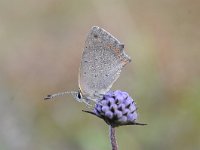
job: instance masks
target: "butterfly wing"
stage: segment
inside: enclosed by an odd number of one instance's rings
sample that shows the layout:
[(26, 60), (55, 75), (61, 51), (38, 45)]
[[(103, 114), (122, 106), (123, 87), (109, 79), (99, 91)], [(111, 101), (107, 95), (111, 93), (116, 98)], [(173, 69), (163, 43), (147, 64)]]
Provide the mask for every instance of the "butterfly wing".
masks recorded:
[(109, 91), (115, 81), (116, 81), (120, 74), (121, 70), (125, 65), (131, 61), (131, 59), (125, 53), (123, 49), (124, 49), (124, 45), (122, 44), (115, 38), (109, 33), (103, 29), (99, 27), (94, 26), (89, 32), (89, 33), (86, 40), (84, 50), (82, 56), (79, 73), (79, 86), (83, 96), (85, 99), (92, 100), (97, 102), (98, 98), (102, 97), (105, 93)]

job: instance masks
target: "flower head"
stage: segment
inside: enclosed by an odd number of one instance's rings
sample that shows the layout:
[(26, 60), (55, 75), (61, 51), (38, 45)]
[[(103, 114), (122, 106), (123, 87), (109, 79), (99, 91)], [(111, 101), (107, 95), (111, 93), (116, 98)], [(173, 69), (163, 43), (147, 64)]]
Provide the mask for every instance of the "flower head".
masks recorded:
[(103, 97), (103, 99), (98, 103), (96, 103), (95, 108), (94, 106), (93, 112), (88, 112), (90, 113), (97, 116), (105, 121), (107, 124), (113, 126), (111, 127), (115, 127), (125, 125), (144, 125), (146, 124), (136, 123), (136, 119), (138, 118), (136, 103), (133, 100), (128, 94), (128, 93), (121, 91), (117, 90), (115, 91), (110, 91), (106, 93)]

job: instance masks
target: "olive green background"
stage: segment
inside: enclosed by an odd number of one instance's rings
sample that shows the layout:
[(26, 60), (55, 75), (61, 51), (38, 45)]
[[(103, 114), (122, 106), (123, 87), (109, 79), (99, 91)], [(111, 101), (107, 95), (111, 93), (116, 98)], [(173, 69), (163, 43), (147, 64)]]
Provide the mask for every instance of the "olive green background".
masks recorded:
[(200, 16), (200, 2), (193, 0), (148, 0), (142, 1), (136, 0), (32, 0), (0, 0), (0, 150), (111, 150), (108, 135), (108, 127), (103, 121), (81, 111), (83, 109), (89, 109), (82, 103), (78, 103), (70, 96), (60, 97), (52, 101), (43, 101), (44, 96), (53, 92), (78, 89), (78, 70), (82, 51), (87, 33), (93, 25), (100, 26), (110, 32), (124, 44), (127, 54), (132, 58), (132, 62), (124, 68), (119, 79), (114, 85), (112, 89), (120, 89), (128, 92), (137, 103), (139, 115), (138, 122), (148, 123), (148, 126), (131, 126), (121, 127), (116, 129), (119, 150), (199, 150), (200, 146)]

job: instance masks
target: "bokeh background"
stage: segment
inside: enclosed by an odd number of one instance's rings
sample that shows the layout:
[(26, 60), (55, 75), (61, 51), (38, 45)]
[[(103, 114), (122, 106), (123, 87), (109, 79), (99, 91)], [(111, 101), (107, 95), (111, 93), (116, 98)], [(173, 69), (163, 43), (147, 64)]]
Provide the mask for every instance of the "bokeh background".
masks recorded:
[(78, 89), (77, 77), (81, 54), (83, 49), (86, 36), (90, 28), (95, 25), (105, 28), (125, 44), (126, 51), (132, 58), (132, 62), (124, 68), (119, 79), (114, 85), (112, 89), (120, 89), (128, 92), (137, 103), (139, 115), (138, 122), (148, 123), (148, 126), (129, 126), (117, 128), (117, 137), (120, 150), (200, 150), (200, 17), (200, 2), (193, 0), (148, 0), (144, 1), (136, 0), (39, 0), (0, 0), (0, 150), (107, 150), (111, 149), (108, 136), (108, 128), (103, 121), (90, 115), (83, 113), (81, 109), (87, 109), (84, 104), (74, 101), (71, 96), (60, 97), (53, 101), (42, 101), (47, 94), (61, 91)]

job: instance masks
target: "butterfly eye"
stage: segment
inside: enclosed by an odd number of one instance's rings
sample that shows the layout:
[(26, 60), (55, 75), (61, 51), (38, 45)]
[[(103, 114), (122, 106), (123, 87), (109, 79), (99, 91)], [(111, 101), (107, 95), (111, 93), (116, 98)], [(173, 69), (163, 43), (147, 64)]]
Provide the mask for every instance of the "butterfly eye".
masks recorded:
[(82, 96), (80, 92), (78, 92), (77, 95), (78, 99), (82, 99)]

